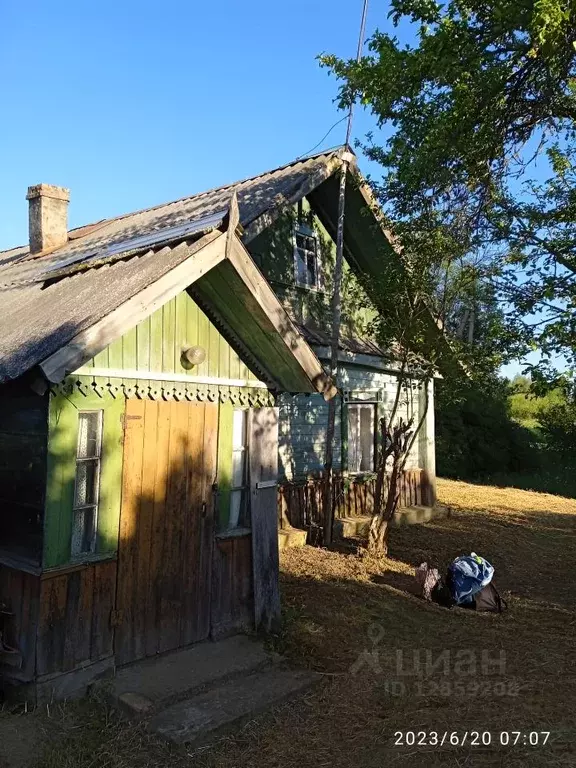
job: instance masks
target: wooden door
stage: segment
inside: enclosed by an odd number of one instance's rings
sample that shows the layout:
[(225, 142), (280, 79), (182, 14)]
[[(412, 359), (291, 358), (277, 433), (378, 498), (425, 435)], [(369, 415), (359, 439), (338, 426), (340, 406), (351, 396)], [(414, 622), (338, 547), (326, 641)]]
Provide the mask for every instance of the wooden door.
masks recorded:
[(125, 423), (123, 484), (120, 526), (115, 646), (116, 660), (120, 664), (183, 646), (208, 637), (210, 626), (211, 569), (214, 523), (213, 485), (216, 471), (218, 404), (137, 400), (127, 400)]

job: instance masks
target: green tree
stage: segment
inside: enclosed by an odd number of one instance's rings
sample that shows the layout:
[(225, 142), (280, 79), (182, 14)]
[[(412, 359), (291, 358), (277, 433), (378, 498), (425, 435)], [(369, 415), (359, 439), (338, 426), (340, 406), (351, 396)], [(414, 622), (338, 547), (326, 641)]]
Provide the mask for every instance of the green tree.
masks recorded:
[(369, 40), (369, 54), (356, 63), (325, 54), (320, 60), (341, 80), (340, 103), (343, 108), (358, 100), (371, 110), (387, 133), (379, 143), (377, 134), (369, 136), (361, 146), (369, 157), (382, 165), (383, 177), (373, 183), (409, 260), (416, 253), (441, 251), (451, 263), (465, 264), (474, 272), (476, 285), (490, 286), (494, 298), (502, 303), (501, 330), (521, 344), (529, 344), (542, 350), (546, 360), (561, 352), (572, 359), (576, 345), (576, 161), (574, 148), (576, 108), (576, 4), (562, 0), (450, 0), (443, 4), (430, 0), (391, 0), (392, 24), (408, 21), (415, 36), (407, 44), (394, 35), (379, 31)]

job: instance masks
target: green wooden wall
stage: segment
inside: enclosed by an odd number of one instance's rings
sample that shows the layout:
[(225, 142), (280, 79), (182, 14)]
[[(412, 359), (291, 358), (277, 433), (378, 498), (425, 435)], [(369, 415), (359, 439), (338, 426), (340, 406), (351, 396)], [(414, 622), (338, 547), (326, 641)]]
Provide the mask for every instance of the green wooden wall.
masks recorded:
[[(296, 206), (281, 215), (273, 225), (265, 230), (249, 244), (251, 254), (283, 303), (298, 320), (304, 323), (312, 321), (329, 336), (332, 315), (330, 305), (333, 288), (333, 279), (336, 245), (306, 200), (304, 199), (302, 209), (304, 221), (314, 229), (319, 245), (320, 290), (315, 290), (295, 284), (294, 267), (293, 234), (298, 215)], [(342, 333), (351, 337), (371, 338), (370, 326), (376, 312), (366, 293), (346, 261), (343, 270), (342, 311)]]
[(103, 410), (103, 431), (96, 556), (103, 556), (114, 553), (117, 548), (121, 495), (123, 447), (122, 417), (125, 409), (125, 397), (85, 395), (77, 390), (67, 394), (51, 395), (49, 411), (48, 463), (44, 533), (44, 569), (70, 563), (70, 554), (73, 514), (78, 422), (78, 411)]
[[(122, 337), (112, 343), (88, 363), (86, 367), (126, 369), (184, 374), (195, 376), (253, 380), (257, 379), (190, 296), (184, 291)], [(203, 363), (187, 371), (181, 364), (181, 349), (194, 345), (202, 346), (206, 351), (206, 358)]]

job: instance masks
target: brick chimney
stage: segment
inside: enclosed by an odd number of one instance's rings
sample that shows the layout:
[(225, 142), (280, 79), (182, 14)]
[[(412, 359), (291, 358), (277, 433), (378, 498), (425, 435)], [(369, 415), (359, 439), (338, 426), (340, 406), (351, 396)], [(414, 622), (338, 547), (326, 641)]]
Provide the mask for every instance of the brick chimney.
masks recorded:
[(68, 240), (67, 214), (70, 197), (69, 189), (46, 184), (38, 184), (28, 188), (27, 199), (29, 203), (29, 237), (30, 253), (35, 254), (54, 249), (64, 245)]

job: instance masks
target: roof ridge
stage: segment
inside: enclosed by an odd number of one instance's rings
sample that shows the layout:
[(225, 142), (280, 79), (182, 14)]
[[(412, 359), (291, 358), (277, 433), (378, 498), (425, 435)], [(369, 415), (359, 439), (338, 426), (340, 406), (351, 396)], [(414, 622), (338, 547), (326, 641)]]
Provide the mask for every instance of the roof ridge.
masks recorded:
[[(269, 174), (273, 174), (300, 163), (325, 155), (334, 155), (346, 148), (341, 145), (336, 146), (307, 156), (301, 156), (287, 163), (245, 178), (210, 188), (197, 193), (161, 203), (149, 207), (127, 212), (116, 216), (91, 222), (73, 228), (67, 231), (73, 233), (89, 227), (96, 227), (100, 229), (111, 223), (136, 215), (149, 212), (189, 200), (211, 194), (215, 192), (233, 188)], [(0, 251), (0, 255), (26, 247), (26, 243)]]

